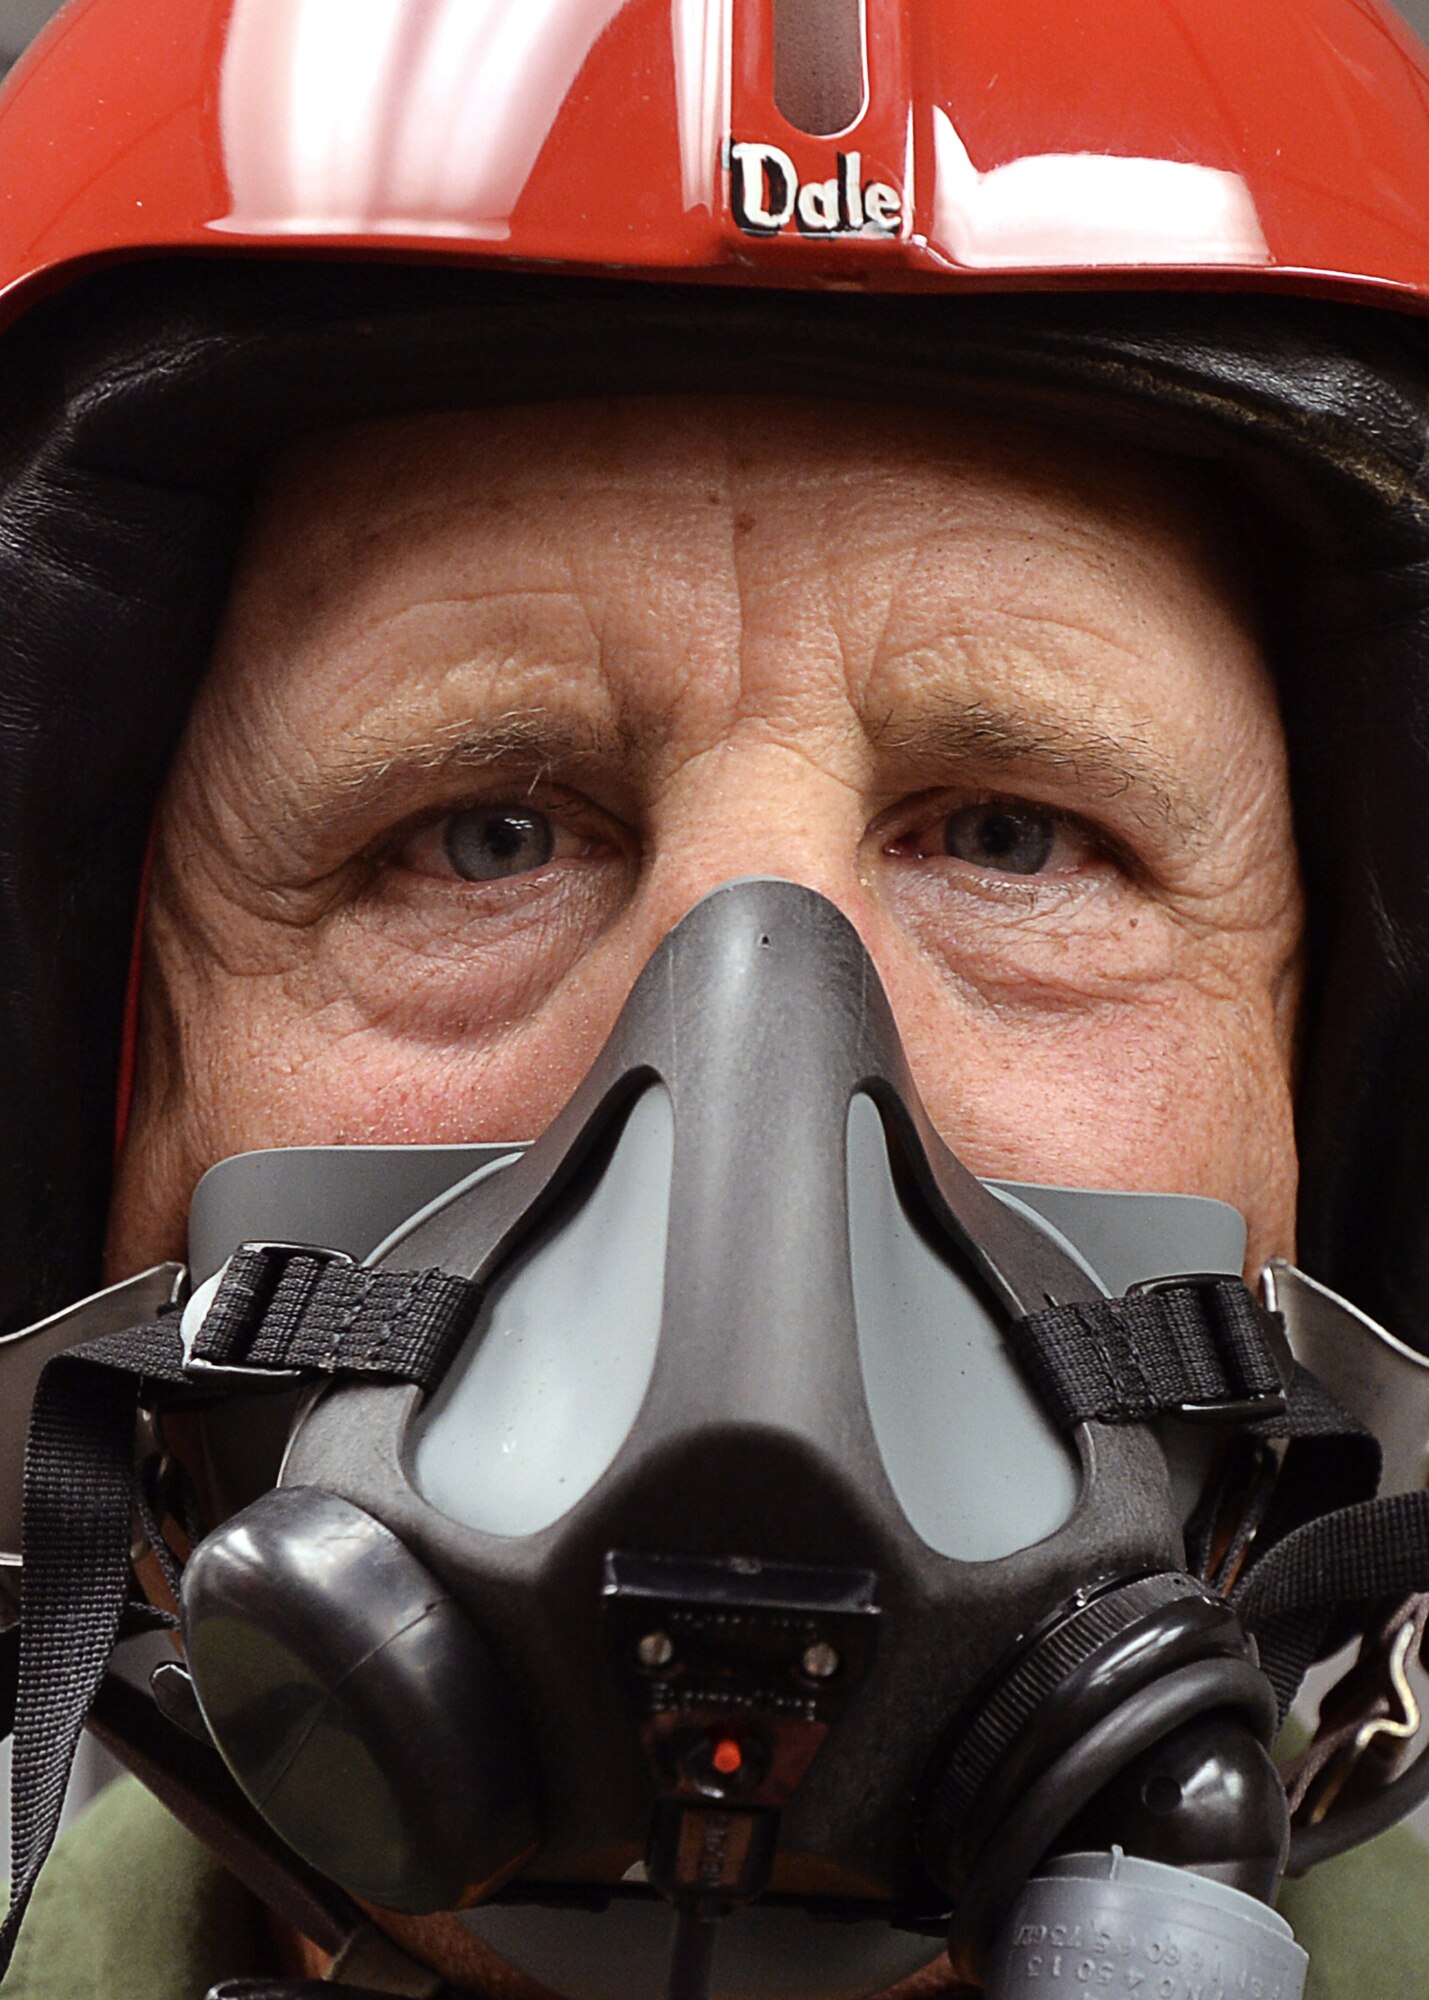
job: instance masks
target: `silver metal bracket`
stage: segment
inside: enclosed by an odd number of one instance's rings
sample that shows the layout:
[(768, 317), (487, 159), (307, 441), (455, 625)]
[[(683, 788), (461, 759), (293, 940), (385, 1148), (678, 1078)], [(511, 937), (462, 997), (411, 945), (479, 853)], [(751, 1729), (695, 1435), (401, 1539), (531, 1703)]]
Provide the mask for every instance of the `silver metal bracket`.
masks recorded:
[(152, 1319), (182, 1301), (187, 1287), (187, 1268), (180, 1263), (163, 1263), (92, 1295), (35, 1324), (0, 1339), (0, 1567), (20, 1565), (25, 1444), (35, 1390), (44, 1365), (56, 1355)]
[(1349, 1302), (1287, 1261), (1277, 1260), (1266, 1265), (1262, 1282), (1266, 1306), (1282, 1315), (1292, 1353), (1380, 1442), (1385, 1461), (1380, 1496), (1421, 1490), (1429, 1473), (1429, 1358), (1415, 1351)]

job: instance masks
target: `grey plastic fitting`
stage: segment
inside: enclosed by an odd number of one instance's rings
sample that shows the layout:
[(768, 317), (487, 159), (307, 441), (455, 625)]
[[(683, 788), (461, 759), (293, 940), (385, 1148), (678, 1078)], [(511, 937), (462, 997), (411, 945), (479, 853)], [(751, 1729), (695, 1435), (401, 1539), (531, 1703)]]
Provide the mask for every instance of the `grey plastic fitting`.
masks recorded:
[(1127, 1856), (1114, 1847), (1110, 1852), (1071, 1854), (1049, 1862), (1025, 1887), (989, 1958), (986, 2000), (1025, 2000), (1028, 1994), (1131, 1995), (1148, 2000), (1301, 2000), (1309, 1961), (1285, 1920), (1259, 1900), (1218, 1881), (1164, 1864)]

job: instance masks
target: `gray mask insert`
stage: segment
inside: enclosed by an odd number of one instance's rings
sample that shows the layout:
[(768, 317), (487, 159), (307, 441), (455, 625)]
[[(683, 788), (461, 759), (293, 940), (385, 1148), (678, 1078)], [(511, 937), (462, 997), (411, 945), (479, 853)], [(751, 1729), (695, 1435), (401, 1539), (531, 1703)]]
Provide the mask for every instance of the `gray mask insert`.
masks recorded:
[[(664, 1895), (693, 1923), (762, 1898), (719, 1948), (712, 1990), (729, 1995), (869, 1993), (937, 1955), (959, 1875), (977, 1874), (970, 1767), (945, 1768), (1000, 1663), (1070, 1620), (1089, 1649), (1126, 1630), (1172, 1632), (1202, 1711), (1267, 1716), (1263, 1687), (1232, 1617), (1182, 1572), (1184, 1507), (1156, 1424), (1089, 1421), (1058, 1429), (1007, 1345), (1009, 1323), (1174, 1270), (1236, 1268), (1240, 1221), (1214, 1203), (990, 1186), (969, 1174), (927, 1121), (875, 970), (854, 929), (826, 899), (787, 882), (732, 882), (700, 903), (654, 953), (584, 1084), (544, 1136), (522, 1151), (425, 1158), (392, 1214), (374, 1196), (381, 1160), (309, 1156), (314, 1204), (356, 1215), (349, 1244), (388, 1271), (444, 1270), (481, 1288), (475, 1320), (435, 1390), (342, 1380), (301, 1407), (274, 1491), (204, 1542), (185, 1576), (185, 1620), (195, 1681), (211, 1731), (261, 1811), (317, 1867), (397, 1908), (451, 1908), (524, 1970), (576, 1998), (637, 2000), (663, 1986)], [(210, 1262), (234, 1236), (267, 1234), (259, 1211), (301, 1154), (222, 1168), (195, 1203), (195, 1245)], [(389, 1755), (408, 1715), (422, 1717), (424, 1784), (442, 1795), (441, 1846), (424, 1847), (421, 1802), (388, 1801)], [(365, 1861), (352, 1829), (384, 1823), (402, 1831)], [(277, 1715), (297, 1717), (281, 1757), (262, 1736)], [(934, 1794), (940, 1846), (934, 1860), (924, 1831)], [(503, 1739), (482, 1776), (483, 1730)], [(313, 1564), (310, 1535), (340, 1546)], [(242, 1651), (248, 1685), (222, 1664)]]

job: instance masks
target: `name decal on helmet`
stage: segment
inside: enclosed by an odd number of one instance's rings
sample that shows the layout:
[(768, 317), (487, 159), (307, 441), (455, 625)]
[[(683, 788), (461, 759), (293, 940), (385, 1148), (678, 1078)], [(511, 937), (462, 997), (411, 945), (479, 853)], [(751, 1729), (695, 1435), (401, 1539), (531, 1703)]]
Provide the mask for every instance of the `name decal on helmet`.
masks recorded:
[(792, 225), (802, 234), (813, 236), (861, 235), (897, 236), (903, 223), (903, 198), (898, 189), (883, 180), (863, 180), (860, 152), (836, 153), (836, 171), (831, 178), (800, 182), (794, 162), (784, 150), (770, 143), (730, 140), (726, 149), (731, 209), (738, 227), (752, 236), (772, 236)]

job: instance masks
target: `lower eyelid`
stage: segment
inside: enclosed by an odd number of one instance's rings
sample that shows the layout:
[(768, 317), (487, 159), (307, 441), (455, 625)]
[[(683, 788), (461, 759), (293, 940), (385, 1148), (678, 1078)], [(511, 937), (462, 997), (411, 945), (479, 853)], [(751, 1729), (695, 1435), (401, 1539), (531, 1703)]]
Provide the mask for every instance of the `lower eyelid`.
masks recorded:
[(981, 939), (981, 948), (998, 953), (1019, 938), (1015, 951), (1041, 947), (1039, 940), (1054, 935), (1061, 950), (1071, 938), (1104, 945), (1124, 937), (1127, 919), (1144, 908), (1142, 893), (1112, 864), (1097, 864), (1038, 876), (997, 873), (944, 857), (941, 866), (897, 856), (887, 879), (887, 893), (905, 921), (925, 928), (939, 951), (968, 951)]

